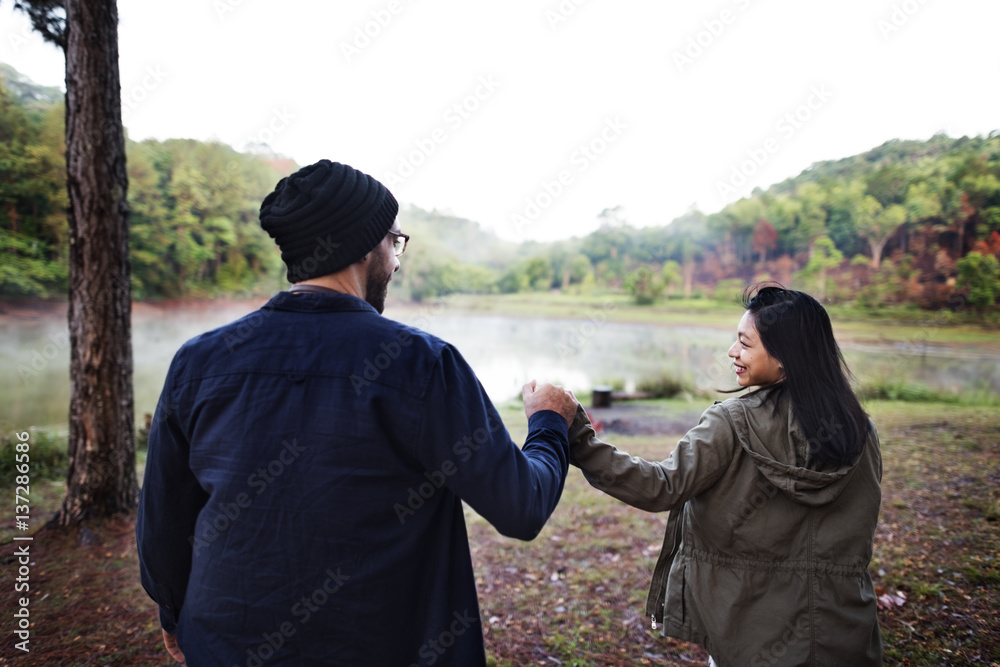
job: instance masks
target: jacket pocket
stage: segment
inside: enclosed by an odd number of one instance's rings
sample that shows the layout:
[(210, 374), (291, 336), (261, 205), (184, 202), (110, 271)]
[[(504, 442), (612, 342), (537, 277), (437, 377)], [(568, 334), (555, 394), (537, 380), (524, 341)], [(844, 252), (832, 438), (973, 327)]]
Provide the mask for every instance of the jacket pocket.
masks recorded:
[(686, 601), (686, 588), (688, 571), (688, 559), (684, 556), (677, 556), (673, 561), (666, 584), (666, 599), (664, 607), (664, 623), (666, 624), (668, 617), (673, 624), (685, 627), (689, 624)]

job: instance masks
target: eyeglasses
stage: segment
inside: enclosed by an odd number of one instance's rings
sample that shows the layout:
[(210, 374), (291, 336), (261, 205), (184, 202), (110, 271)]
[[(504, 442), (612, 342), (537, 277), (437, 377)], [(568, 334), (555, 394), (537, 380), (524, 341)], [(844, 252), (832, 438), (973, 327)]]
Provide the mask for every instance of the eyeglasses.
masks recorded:
[(393, 249), (396, 256), (402, 255), (406, 248), (410, 237), (409, 235), (391, 230), (387, 232), (394, 236), (393, 245)]

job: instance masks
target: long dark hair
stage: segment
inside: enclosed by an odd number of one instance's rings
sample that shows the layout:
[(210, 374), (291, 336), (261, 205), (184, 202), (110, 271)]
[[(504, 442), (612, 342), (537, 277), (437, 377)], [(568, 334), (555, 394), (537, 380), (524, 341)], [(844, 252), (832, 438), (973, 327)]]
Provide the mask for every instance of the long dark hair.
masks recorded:
[(747, 286), (743, 296), (743, 305), (752, 316), (761, 342), (768, 353), (780, 363), (785, 373), (781, 389), (787, 393), (792, 411), (809, 442), (809, 459), (824, 465), (842, 466), (852, 463), (862, 451), (869, 429), (869, 419), (851, 387), (851, 375), (834, 335), (828, 314), (818, 301), (806, 293), (786, 289), (775, 283), (758, 283)]

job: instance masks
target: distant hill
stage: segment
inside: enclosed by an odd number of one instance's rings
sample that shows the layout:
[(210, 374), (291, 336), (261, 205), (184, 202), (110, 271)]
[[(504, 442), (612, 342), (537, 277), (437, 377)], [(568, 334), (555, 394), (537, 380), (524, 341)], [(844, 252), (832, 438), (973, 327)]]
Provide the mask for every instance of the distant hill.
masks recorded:
[(26, 107), (49, 106), (61, 102), (65, 93), (58, 87), (41, 86), (8, 64), (0, 62), (0, 76), (6, 89), (11, 92), (18, 103)]
[(435, 210), (428, 211), (411, 204), (401, 208), (398, 218), (401, 228), (412, 236), (414, 244), (418, 244), (437, 256), (451, 258), (461, 263), (485, 265), (500, 269), (518, 254), (518, 244), (500, 239), (495, 233), (483, 227), (479, 223)]
[(857, 155), (815, 163), (796, 176), (791, 177), (768, 188), (768, 192), (775, 194), (786, 194), (793, 191), (796, 186), (809, 182), (844, 181), (868, 174), (884, 167), (909, 167), (965, 151), (975, 152), (988, 144), (995, 133), (989, 137), (964, 137), (954, 138), (939, 133), (926, 140), (913, 140), (891, 139), (878, 146)]
[[(505, 241), (478, 223), (442, 211), (402, 205), (399, 224), (413, 238), (399, 274), (398, 293), (419, 300), (460, 292), (481, 294), (555, 289), (627, 291), (646, 304), (682, 288), (684, 296), (735, 293), (750, 280), (773, 279), (831, 301), (853, 301), (869, 306), (911, 302), (927, 308), (993, 308), (1000, 293), (1000, 132), (983, 137), (933, 136), (924, 141), (893, 139), (857, 155), (815, 163), (799, 174), (708, 214), (693, 210), (663, 226), (632, 228), (609, 201), (599, 229), (587, 236), (549, 243)], [(277, 181), (298, 166), (261, 143), (241, 152), (223, 144), (185, 139), (127, 141), (133, 293), (139, 298), (189, 298), (272, 290), (284, 282), (278, 251), (259, 225), (258, 206)], [(65, 293), (67, 282), (65, 155), (61, 89), (37, 85), (8, 64), (0, 68), (0, 296), (46, 298)]]

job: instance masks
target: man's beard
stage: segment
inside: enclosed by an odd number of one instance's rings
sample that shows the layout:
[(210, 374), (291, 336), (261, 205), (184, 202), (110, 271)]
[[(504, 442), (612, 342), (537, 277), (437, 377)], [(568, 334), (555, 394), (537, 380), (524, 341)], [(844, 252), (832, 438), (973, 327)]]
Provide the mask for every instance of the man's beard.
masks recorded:
[(365, 301), (375, 308), (379, 314), (383, 313), (388, 290), (388, 286), (392, 276), (392, 270), (388, 264), (376, 261), (373, 256), (373, 261), (369, 262), (366, 278)]

